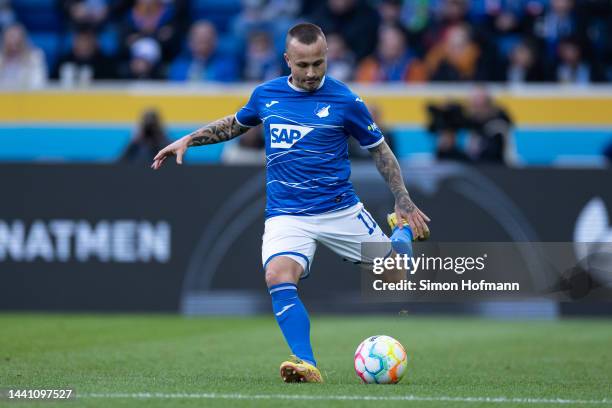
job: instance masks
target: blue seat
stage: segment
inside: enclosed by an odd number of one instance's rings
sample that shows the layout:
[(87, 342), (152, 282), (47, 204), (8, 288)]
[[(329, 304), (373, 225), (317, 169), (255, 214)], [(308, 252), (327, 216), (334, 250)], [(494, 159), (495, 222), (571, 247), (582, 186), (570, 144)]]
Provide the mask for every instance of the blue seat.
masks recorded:
[(244, 45), (239, 39), (234, 36), (230, 34), (226, 34), (224, 35), (220, 35), (218, 41), (218, 49), (223, 55), (237, 56), (241, 55), (243, 52)]
[(28, 34), (32, 44), (39, 48), (44, 52), (49, 70), (52, 70), (56, 63), (59, 57), (61, 52), (60, 45), (60, 40), (59, 35), (54, 32), (36, 32)]
[(121, 40), (117, 28), (109, 24), (104, 30), (102, 30), (98, 36), (98, 39), (101, 51), (105, 54), (109, 56), (114, 56), (118, 53)]
[(17, 1), (13, 1), (12, 4), (19, 21), (24, 24), (29, 31), (59, 31), (63, 25), (63, 21), (60, 10), (57, 8), (54, 0), (21, 0)]
[(231, 22), (234, 17), (242, 11), (241, 0), (193, 0), (191, 5), (192, 17), (193, 21), (204, 19), (212, 22), (216, 26), (219, 31), (223, 33), (227, 32), (230, 27)]

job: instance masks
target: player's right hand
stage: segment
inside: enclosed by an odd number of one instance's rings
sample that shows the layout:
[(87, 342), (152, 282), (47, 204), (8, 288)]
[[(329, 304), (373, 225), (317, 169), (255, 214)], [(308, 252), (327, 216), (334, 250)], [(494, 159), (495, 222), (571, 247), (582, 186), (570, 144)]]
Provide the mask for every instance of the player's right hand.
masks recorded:
[(177, 164), (182, 164), (183, 156), (189, 146), (189, 137), (184, 137), (169, 145), (164, 148), (157, 153), (151, 166), (152, 169), (156, 170), (160, 168), (167, 157), (175, 155)]

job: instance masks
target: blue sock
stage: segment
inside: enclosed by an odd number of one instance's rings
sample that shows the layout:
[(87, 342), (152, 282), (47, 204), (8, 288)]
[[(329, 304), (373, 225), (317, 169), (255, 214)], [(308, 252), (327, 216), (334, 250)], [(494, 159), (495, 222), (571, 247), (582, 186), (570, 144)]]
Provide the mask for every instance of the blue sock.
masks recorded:
[(269, 290), (272, 300), (273, 310), (278, 324), (292, 352), (299, 358), (316, 366), (316, 361), (315, 361), (310, 340), (310, 323), (308, 314), (297, 293), (297, 286), (292, 283), (284, 283), (271, 286)]
[(412, 258), (413, 254), (413, 251), (412, 247), (413, 235), (411, 228), (406, 224), (402, 229), (395, 227), (390, 238), (391, 240), (392, 246), (396, 253), (405, 254)]

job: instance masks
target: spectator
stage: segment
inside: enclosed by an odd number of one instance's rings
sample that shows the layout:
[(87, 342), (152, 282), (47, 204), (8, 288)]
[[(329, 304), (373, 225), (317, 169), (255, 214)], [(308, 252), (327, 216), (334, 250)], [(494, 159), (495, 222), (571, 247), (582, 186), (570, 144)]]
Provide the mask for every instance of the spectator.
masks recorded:
[(458, 103), (453, 101), (449, 101), (442, 104), (428, 105), (427, 110), (429, 117), (429, 121), (427, 128), (430, 133), (435, 136), (436, 156), (436, 160), (449, 160), (467, 162), (471, 161), (470, 157), (464, 151), (458, 144), (457, 136), (459, 131), (467, 127), (467, 122), (464, 116), (463, 107)]
[(264, 31), (252, 33), (249, 37), (246, 54), (246, 59), (243, 73), (244, 79), (258, 82), (270, 80), (279, 76), (281, 71), (280, 59), (275, 51), (270, 35)]
[(407, 45), (406, 35), (399, 25), (393, 26), (382, 26), (380, 30), (378, 45), (376, 54), (365, 59), (360, 64), (356, 76), (357, 81), (362, 82), (387, 82), (392, 81), (421, 82), (426, 79), (425, 69), (420, 61), (412, 55)]
[(353, 54), (347, 46), (341, 35), (335, 33), (327, 34), (328, 55), (327, 53), (327, 75), (344, 82), (350, 81), (353, 79), (355, 67), (355, 58)]
[(7, 27), (13, 24), (17, 21), (15, 13), (11, 6), (11, 0), (0, 0), (0, 33)]
[(157, 153), (161, 149), (169, 143), (166, 134), (163, 122), (157, 110), (150, 109), (145, 111), (141, 117), (140, 122), (134, 135), (128, 146), (122, 154), (119, 160), (122, 162), (127, 162), (145, 164), (150, 164)]
[(447, 31), (441, 42), (433, 47), (427, 54), (425, 59), (425, 63), (429, 78), (434, 81), (465, 81), (482, 80), (486, 79), (485, 75), (480, 71), (479, 60), (481, 53), (480, 47), (471, 39), (470, 26), (463, 24), (450, 27)]
[(508, 149), (511, 128), (513, 124), (511, 119), (505, 110), (496, 104), (490, 94), (483, 88), (476, 88), (469, 97), (466, 105), (465, 116), (467, 126), (470, 131), (469, 155), (477, 162), (496, 163), (501, 164), (506, 163), (509, 156)]
[[(410, 33), (422, 33), (426, 30), (430, 23), (430, 19), (431, 15), (430, 10), (435, 8), (431, 6), (432, 0), (415, 0), (411, 1), (404, 1), (401, 10), (401, 21), (404, 27), (406, 27)], [(437, 3), (437, 0), (432, 2)]]
[(401, 25), (402, 23), (401, 19), (402, 15), (402, 0), (383, 0), (378, 3), (378, 13), (381, 19), (381, 25)]
[(43, 52), (39, 49), (29, 45), (26, 32), (23, 26), (15, 24), (6, 28), (3, 34), (2, 41), (2, 48), (0, 52), (0, 87), (33, 88), (38, 88), (45, 85), (47, 78), (47, 69)]
[(526, 31), (524, 26), (525, 22), (524, 15), (525, 0), (493, 0), (486, 3), (485, 11), (486, 13), (485, 19), (489, 34), (491, 35), (491, 39), (497, 46), (499, 51), (505, 60), (508, 58), (511, 51), (520, 40), (522, 34)]
[(130, 52), (130, 59), (127, 65), (122, 65), (122, 77), (126, 79), (148, 80), (157, 79), (162, 79), (160, 62), (161, 60), (161, 48), (155, 39), (151, 38), (141, 38), (132, 44)]
[(169, 78), (175, 81), (225, 81), (223, 82), (233, 81), (238, 79), (238, 68), (236, 63), (233, 58), (221, 54), (217, 47), (217, 33), (215, 27), (210, 23), (206, 21), (195, 22), (190, 31), (189, 38), (189, 53), (178, 58), (171, 64)]
[[(167, 3), (169, 7), (167, 8), (172, 10), (172, 17), (169, 21), (176, 25), (179, 32), (183, 32), (188, 21), (190, 21), (190, 0), (162, 0), (162, 2)], [(137, 0), (110, 0), (109, 9), (109, 19), (119, 22), (124, 22), (128, 14), (132, 11)]]
[[(538, 1), (528, 0), (488, 0), (484, 2), (484, 9), (485, 17), (493, 33), (502, 34), (514, 32), (518, 33), (522, 32), (522, 26), (524, 19), (528, 14), (528, 7), (531, 3), (535, 3)], [(538, 8), (540, 13), (543, 8)]]
[(95, 29), (101, 27), (103, 23), (107, 20), (109, 9), (108, 0), (59, 0), (60, 6), (66, 18), (72, 27), (77, 30), (88, 29)]
[(338, 33), (345, 39), (358, 61), (372, 53), (375, 49), (378, 29), (380, 23), (378, 13), (363, 0), (327, 0), (327, 2), (319, 7), (308, 19), (320, 26), (324, 32), (333, 32)]
[(557, 65), (555, 75), (555, 80), (560, 83), (571, 84), (585, 85), (601, 79), (595, 68), (590, 65), (583, 57), (583, 52), (579, 41), (576, 38), (569, 37), (559, 40), (558, 49), (559, 62)]
[(533, 29), (536, 37), (540, 39), (543, 45), (542, 51), (549, 65), (551, 65), (555, 59), (559, 40), (565, 37), (571, 36), (585, 31), (576, 13), (574, 0), (550, 0), (550, 6), (546, 12), (535, 21)]
[(526, 40), (524, 40), (515, 45), (510, 54), (509, 61), (506, 71), (505, 80), (510, 84), (515, 85), (532, 82), (540, 82), (545, 80), (541, 65), (537, 58), (536, 50), (535, 46)]
[[(437, 147), (436, 155), (438, 159), (446, 159), (475, 162), (504, 164), (510, 157), (508, 148), (511, 135), (512, 121), (504, 109), (497, 105), (487, 91), (483, 88), (476, 88), (468, 98), (465, 104), (450, 101), (440, 105), (429, 105), (427, 110), (431, 118), (427, 129), (437, 137), (436, 143)], [(462, 149), (457, 142), (457, 135), (460, 130), (469, 130), (469, 140), (467, 144), (467, 149)]]
[(250, 129), (234, 142), (225, 145), (221, 156), (221, 161), (225, 164), (256, 165), (264, 165), (266, 160), (264, 134), (263, 136), (262, 124)]
[(106, 56), (100, 51), (96, 34), (92, 29), (75, 32), (71, 49), (68, 53), (61, 57), (52, 75), (53, 78), (60, 78), (63, 83), (70, 83), (80, 78), (99, 79), (112, 79), (116, 77), (115, 62)]
[(470, 2), (467, 0), (442, 0), (440, 5), (433, 10), (436, 15), (436, 19), (445, 26), (451, 26), (463, 23), (467, 23), (469, 19)]
[(458, 25), (469, 24), (469, 4), (467, 0), (442, 0), (432, 2), (432, 17), (429, 21), (428, 26), (423, 34), (423, 45), (425, 50), (428, 50), (444, 41), (448, 30)]
[(121, 29), (122, 33), (121, 37), (125, 39), (124, 45), (124, 49), (130, 49), (133, 43), (142, 38), (153, 38), (161, 45), (162, 59), (166, 61), (170, 60), (176, 56), (180, 49), (180, 29), (177, 25), (174, 3), (160, 0), (135, 0), (133, 7), (129, 11)]
[(585, 16), (587, 28), (586, 36), (588, 40), (589, 53), (588, 57), (594, 61), (602, 62), (606, 61), (607, 55), (612, 49), (612, 1), (608, 0), (582, 0), (578, 6), (581, 10), (581, 13)]
[(265, 31), (271, 36), (274, 45), (274, 49), (280, 53), (284, 50), (284, 43), (287, 30), (293, 25), (300, 10), (301, 0), (242, 0), (242, 10), (238, 16), (232, 21), (232, 34), (243, 46), (247, 43), (251, 33)]

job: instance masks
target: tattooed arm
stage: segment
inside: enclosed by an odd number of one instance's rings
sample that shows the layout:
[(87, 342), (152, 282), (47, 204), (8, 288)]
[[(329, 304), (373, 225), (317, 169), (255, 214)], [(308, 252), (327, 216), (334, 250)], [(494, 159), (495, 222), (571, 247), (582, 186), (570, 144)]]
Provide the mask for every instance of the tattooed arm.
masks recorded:
[(240, 125), (236, 120), (235, 115), (230, 115), (213, 122), (197, 130), (186, 136), (190, 141), (189, 146), (199, 146), (207, 144), (212, 144), (226, 141), (241, 135), (246, 132), (249, 128)]
[(234, 115), (228, 115), (201, 128), (167, 146), (159, 152), (157, 154), (151, 167), (156, 170), (160, 168), (166, 158), (170, 156), (177, 155), (177, 164), (182, 164), (182, 159), (188, 147), (198, 146), (223, 142), (239, 136), (247, 131), (250, 128), (239, 125)]
[(422, 211), (418, 209), (411, 199), (405, 186), (399, 164), (395, 156), (385, 141), (384, 141), (377, 146), (369, 150), (373, 158), (378, 170), (387, 183), (395, 198), (395, 211), (400, 229), (403, 224), (402, 220), (410, 225), (416, 237), (423, 239), (429, 238), (429, 230), (425, 222), (430, 220)]

